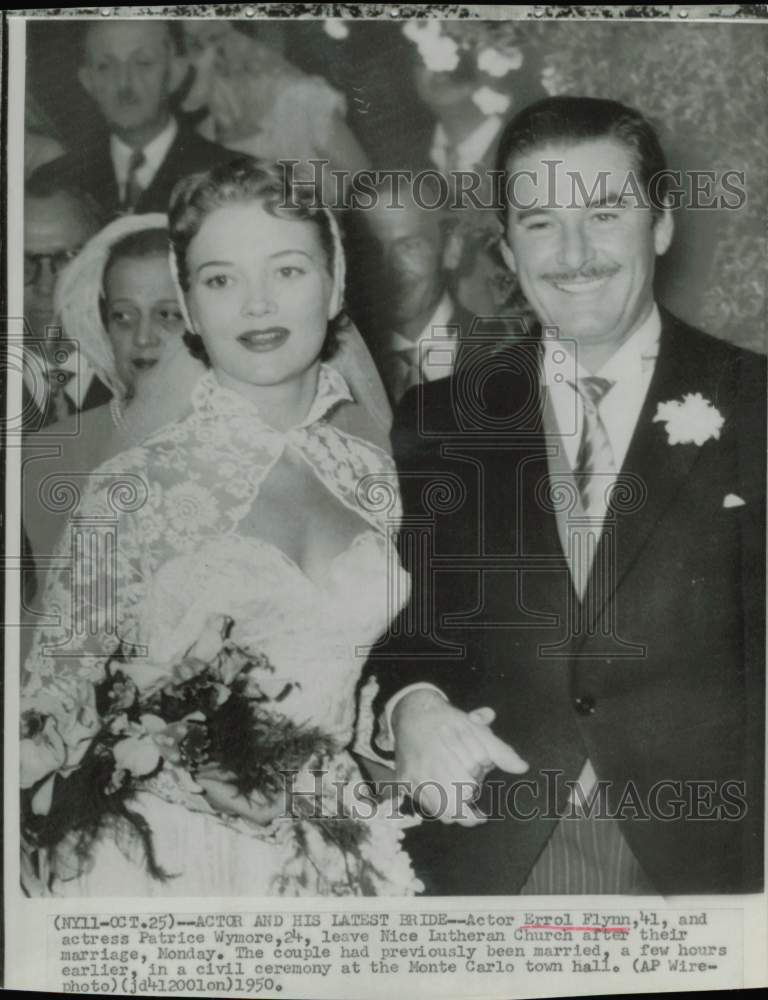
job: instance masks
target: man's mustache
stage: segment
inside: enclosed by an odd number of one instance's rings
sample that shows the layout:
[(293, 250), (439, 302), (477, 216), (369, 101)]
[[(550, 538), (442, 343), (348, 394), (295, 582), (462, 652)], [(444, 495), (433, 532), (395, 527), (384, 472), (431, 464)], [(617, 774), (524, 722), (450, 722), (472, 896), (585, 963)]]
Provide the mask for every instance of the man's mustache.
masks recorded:
[(549, 281), (566, 283), (581, 280), (593, 280), (614, 275), (620, 269), (615, 267), (610, 268), (594, 266), (580, 269), (576, 271), (560, 272), (546, 272), (543, 276), (544, 279)]

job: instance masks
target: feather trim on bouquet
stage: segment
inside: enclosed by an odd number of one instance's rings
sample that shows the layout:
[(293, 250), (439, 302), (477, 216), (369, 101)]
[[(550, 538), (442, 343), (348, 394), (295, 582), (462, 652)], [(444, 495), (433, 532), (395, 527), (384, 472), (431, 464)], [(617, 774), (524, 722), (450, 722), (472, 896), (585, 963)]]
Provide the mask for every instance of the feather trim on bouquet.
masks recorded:
[[(204, 794), (195, 779), (201, 769), (213, 766), (228, 774), (237, 794), (249, 798), (254, 794), (274, 803), (285, 789), (287, 779), (311, 765), (319, 768), (342, 748), (318, 727), (296, 723), (278, 709), (294, 685), (288, 683), (274, 693), (269, 682), (275, 669), (263, 653), (242, 649), (230, 639), (234, 621), (220, 614), (209, 618), (200, 636), (180, 660), (165, 671), (142, 663), (137, 671), (120, 646), (104, 664), (103, 673), (95, 683), (84, 682), (71, 725), (61, 733), (56, 717), (38, 712), (23, 712), (21, 727), (22, 811), (25, 840), (41, 856), (44, 852), (55, 876), (73, 879), (87, 869), (96, 840), (109, 830), (122, 848), (128, 837), (142, 846), (147, 871), (161, 882), (171, 877), (157, 862), (151, 829), (142, 815), (131, 807), (132, 800), (166, 770), (187, 783), (190, 793)], [(302, 805), (289, 815), (290, 821), (311, 823), (320, 836), (347, 852), (360, 856), (359, 843), (365, 836), (365, 826), (353, 821), (346, 825)]]

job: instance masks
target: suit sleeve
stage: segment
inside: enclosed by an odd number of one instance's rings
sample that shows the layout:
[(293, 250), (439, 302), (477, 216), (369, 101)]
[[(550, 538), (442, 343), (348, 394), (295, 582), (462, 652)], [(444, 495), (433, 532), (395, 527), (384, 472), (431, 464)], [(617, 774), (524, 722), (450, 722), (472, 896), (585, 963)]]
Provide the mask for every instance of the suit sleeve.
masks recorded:
[[(471, 701), (473, 671), (467, 665), (478, 661), (471, 651), (475, 640), (460, 629), (446, 627), (443, 622), (446, 590), (436, 579), (432, 562), (441, 533), (454, 528), (443, 523), (430, 498), (431, 492), (448, 482), (447, 473), (455, 474), (443, 455), (440, 427), (446, 407), (445, 386), (438, 392), (431, 391), (438, 383), (430, 387), (419, 386), (407, 392), (395, 413), (391, 437), (403, 502), (403, 519), (399, 539), (400, 559), (413, 580), (410, 601), (392, 624), (388, 633), (372, 654), (366, 667), (366, 676), (375, 676), (380, 689), (372, 707), (381, 725), (388, 700), (403, 689), (415, 684), (429, 684), (438, 688), (457, 707), (477, 707)], [(460, 595), (455, 579), (450, 592), (451, 603), (462, 604), (473, 597)], [(419, 416), (429, 413), (430, 427), (425, 431), (426, 420)]]

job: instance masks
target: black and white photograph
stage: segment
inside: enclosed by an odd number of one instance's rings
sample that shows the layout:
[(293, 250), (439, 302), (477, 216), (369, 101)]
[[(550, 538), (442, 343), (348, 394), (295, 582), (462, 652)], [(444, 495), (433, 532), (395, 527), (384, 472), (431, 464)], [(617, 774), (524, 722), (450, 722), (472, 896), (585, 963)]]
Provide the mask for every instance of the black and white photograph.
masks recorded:
[(768, 297), (768, 16), (761, 6), (615, 8), (336, 4), (230, 5), (6, 12), (4, 30), (6, 285), (3, 338), (6, 985), (85, 994), (245, 996), (551, 996), (768, 985), (765, 950), (766, 372)]

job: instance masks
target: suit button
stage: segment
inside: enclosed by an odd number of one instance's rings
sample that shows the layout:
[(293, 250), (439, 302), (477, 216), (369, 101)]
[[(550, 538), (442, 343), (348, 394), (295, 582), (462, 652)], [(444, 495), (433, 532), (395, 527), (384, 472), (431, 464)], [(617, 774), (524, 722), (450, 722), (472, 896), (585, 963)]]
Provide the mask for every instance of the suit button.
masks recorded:
[(593, 714), (595, 710), (595, 699), (589, 695), (581, 695), (574, 699), (574, 705), (578, 713), (585, 716)]

